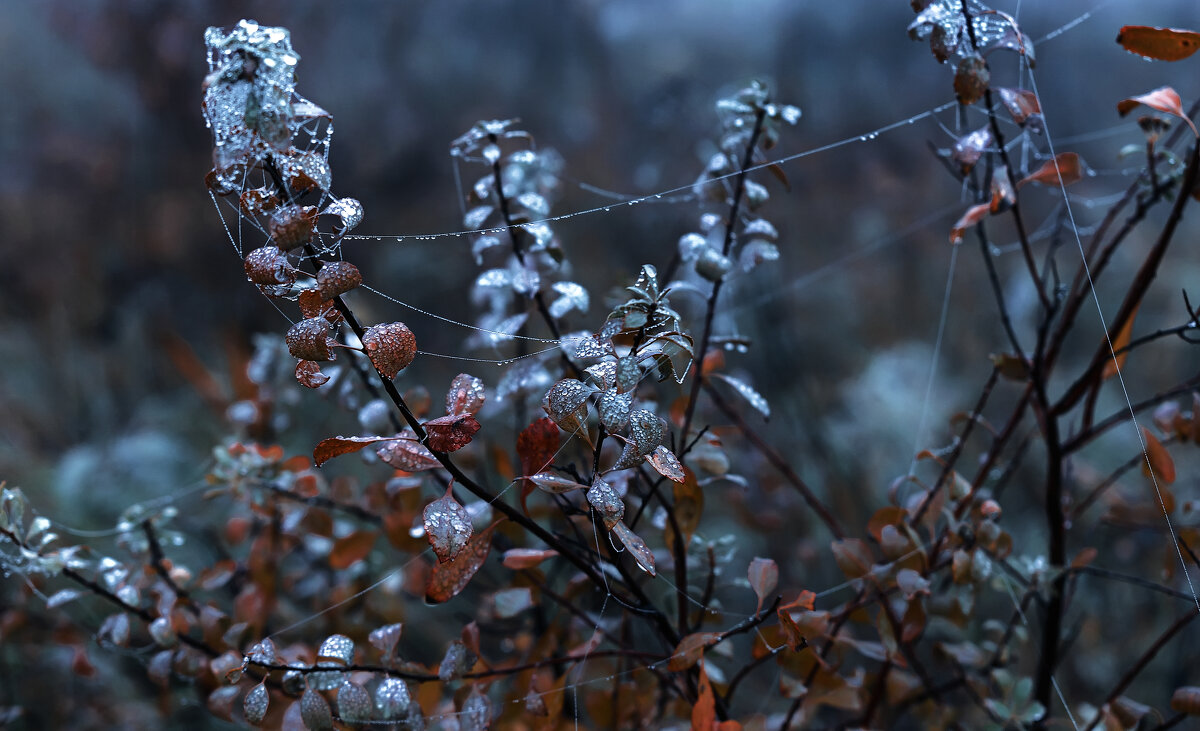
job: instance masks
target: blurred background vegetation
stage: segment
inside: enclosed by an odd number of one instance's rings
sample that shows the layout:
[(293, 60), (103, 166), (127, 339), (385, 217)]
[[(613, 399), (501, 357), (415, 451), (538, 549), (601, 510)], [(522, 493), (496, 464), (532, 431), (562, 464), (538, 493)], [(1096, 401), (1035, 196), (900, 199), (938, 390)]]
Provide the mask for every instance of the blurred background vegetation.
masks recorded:
[[(950, 71), (904, 33), (914, 13), (904, 0), (810, 3), (781, 0), (577, 0), (395, 2), (7, 0), (0, 15), (0, 242), (5, 262), (0, 272), (0, 478), (24, 488), (43, 512), (82, 528), (104, 528), (128, 503), (193, 485), (204, 475), (208, 453), (226, 431), (222, 415), (181, 371), (181, 363), (201, 363), (228, 389), (230, 365), (245, 361), (254, 332), (282, 333), (287, 323), (249, 287), (203, 186), (212, 144), (199, 112), (206, 25), (229, 26), (243, 17), (290, 28), (299, 55), (298, 90), (333, 113), (337, 128), (331, 156), (335, 192), (362, 200), (367, 217), (357, 233), (416, 234), (461, 229), (448, 143), (480, 119), (518, 117), (540, 144), (562, 153), (567, 184), (554, 213), (590, 208), (609, 200), (574, 182), (635, 195), (691, 183), (715, 147), (714, 99), (752, 77), (768, 81), (778, 101), (800, 105), (805, 116), (776, 151), (781, 157), (863, 134), (953, 100)], [(769, 398), (777, 416), (763, 430), (831, 500), (846, 525), (861, 525), (911, 458), (950, 261), (949, 227), (966, 206), (961, 189), (928, 148), (951, 145), (956, 112), (948, 111), (880, 136), (785, 164), (790, 192), (770, 181), (773, 199), (764, 212), (781, 231), (782, 261), (760, 276), (727, 325), (755, 341), (749, 355), (729, 357)], [(1055, 149), (1078, 151), (1098, 174), (1074, 188), (1081, 227), (1097, 221), (1107, 196), (1124, 189), (1141, 159), (1118, 160), (1119, 149), (1143, 140), (1134, 121), (1117, 118), (1115, 101), (1172, 83), (1188, 103), (1198, 95), (1196, 63), (1148, 64), (1113, 42), (1124, 23), (1200, 28), (1200, 8), (1193, 2), (1057, 0), (999, 4), (1038, 42), (1036, 80)], [(632, 278), (640, 263), (666, 264), (680, 235), (695, 228), (696, 208), (679, 203), (628, 207), (555, 225), (581, 281), (597, 295)], [(926, 446), (946, 443), (948, 414), (969, 409), (1003, 339), (974, 244), (958, 261)], [(465, 293), (476, 272), (464, 240), (384, 241), (347, 244), (370, 285), (450, 318), (473, 319)], [(1197, 279), (1194, 217), (1139, 319), (1148, 330), (1182, 322), (1178, 290)], [(1165, 344), (1134, 366), (1135, 400), (1190, 373), (1195, 352)], [(463, 355), (466, 332), (404, 314), (426, 351)], [(812, 552), (765, 519), (760, 537), (779, 559), (811, 560)], [(1018, 315), (1034, 312), (1017, 253), (1000, 259)], [(458, 366), (424, 358), (412, 380), (443, 384)], [(16, 703), (18, 667), (5, 660), (0, 705)], [(1085, 358), (1101, 334), (1093, 315), (1079, 335)], [(1017, 60), (996, 56), (993, 74), (1015, 78)], [(1136, 236), (1125, 248), (1130, 262), (1146, 247)], [(1056, 29), (1090, 11), (1078, 25), (1047, 39)], [(1133, 454), (1123, 436), (1114, 464)], [(475, 373), (491, 383), (499, 372), (484, 365)], [(599, 325), (606, 307), (594, 304), (589, 323)], [(290, 448), (311, 449), (308, 433)]]

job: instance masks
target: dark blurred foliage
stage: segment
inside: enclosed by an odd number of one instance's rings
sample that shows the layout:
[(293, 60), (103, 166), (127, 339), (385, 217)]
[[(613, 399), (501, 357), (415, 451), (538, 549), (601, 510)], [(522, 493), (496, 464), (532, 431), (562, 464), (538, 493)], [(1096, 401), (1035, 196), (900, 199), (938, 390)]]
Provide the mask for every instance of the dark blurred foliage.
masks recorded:
[[(331, 155), (335, 192), (360, 198), (367, 212), (359, 233), (420, 234), (461, 228), (448, 142), (480, 119), (516, 117), (545, 145), (562, 153), (567, 177), (637, 195), (689, 184), (713, 148), (714, 98), (750, 77), (769, 80), (777, 99), (803, 107), (804, 117), (777, 153), (790, 154), (868, 132), (951, 100), (951, 73), (904, 34), (913, 14), (906, 1), (833, 3), (602, 0), (505, 2), (250, 2), (9, 0), (0, 15), (0, 248), (6, 260), (0, 274), (0, 478), (24, 487), (45, 512), (82, 527), (100, 527), (127, 502), (173, 490), (203, 475), (206, 454), (224, 431), (222, 420), (180, 373), (179, 362), (197, 358), (228, 389), (230, 364), (243, 362), (254, 332), (282, 333), (286, 322), (249, 287), (203, 188), (212, 144), (199, 113), (204, 28), (248, 17), (289, 28), (302, 59), (297, 88), (334, 114), (337, 129)], [(770, 217), (783, 234), (781, 265), (736, 310), (736, 328), (757, 342), (751, 356), (737, 362), (771, 400), (777, 415), (767, 432), (778, 444), (794, 443), (802, 471), (821, 486), (847, 525), (861, 524), (893, 476), (906, 471), (946, 280), (949, 226), (961, 212), (959, 189), (927, 148), (949, 146), (949, 135), (928, 118), (891, 133), (788, 163), (789, 193), (775, 188)], [(1195, 64), (1148, 64), (1124, 52), (1112, 40), (1123, 23), (1200, 27), (1200, 11), (1193, 2), (1101, 3), (1091, 18), (1038, 47), (1037, 78), (1053, 140), (1118, 126), (1115, 101), (1167, 83), (1194, 99)], [(645, 260), (663, 266), (696, 216), (688, 204), (643, 205), (562, 221), (557, 228), (584, 282), (597, 289), (628, 280)], [(967, 409), (990, 365), (985, 355), (1004, 346), (976, 253), (964, 251), (952, 292), (945, 348), (934, 388), (933, 443), (945, 436), (945, 415)], [(464, 292), (474, 275), (465, 242), (391, 242), (349, 244), (371, 285), (443, 315), (471, 320)], [(1098, 4), (1075, 0), (1021, 4), (1020, 24), (1036, 40)], [(1097, 171), (1119, 170), (1116, 151), (1141, 135), (1130, 121), (1124, 133), (1071, 144)], [(1152, 299), (1164, 325), (1178, 320), (1177, 290), (1196, 278), (1192, 265), (1165, 271)], [(410, 322), (426, 350), (461, 355), (465, 334), (414, 317)], [(1147, 383), (1175, 382), (1194, 365), (1167, 354), (1140, 367)], [(603, 205), (605, 199), (570, 184), (555, 213)], [(1125, 187), (1125, 178), (1101, 175), (1080, 185), (1079, 195), (1101, 197)], [(16, 657), (5, 655), (0, 704), (15, 703)], [(132, 717), (82, 720), (77, 727), (143, 727), (154, 722)], [(57, 721), (91, 704), (85, 679)], [(947, 212), (906, 238), (887, 238), (943, 209)], [(805, 556), (776, 533), (777, 556)], [(1079, 337), (1089, 350), (1100, 330), (1093, 320)], [(1003, 273), (1021, 273), (1016, 254), (1000, 260)], [(1100, 216), (1080, 200), (1081, 227)]]

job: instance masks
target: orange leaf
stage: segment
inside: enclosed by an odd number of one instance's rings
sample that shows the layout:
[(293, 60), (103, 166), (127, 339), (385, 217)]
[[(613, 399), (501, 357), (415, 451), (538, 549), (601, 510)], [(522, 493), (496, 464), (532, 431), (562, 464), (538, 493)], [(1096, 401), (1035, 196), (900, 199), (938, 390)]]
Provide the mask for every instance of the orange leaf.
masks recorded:
[(438, 562), (433, 565), (426, 591), (425, 601), (430, 604), (438, 604), (449, 600), (462, 591), (486, 560), (490, 550), (491, 538), (498, 521), (473, 537), (465, 548), (453, 559), (444, 563)]
[(1061, 185), (1065, 186), (1079, 181), (1083, 176), (1082, 164), (1077, 154), (1073, 152), (1065, 152), (1057, 155), (1054, 159), (1045, 163), (1036, 171), (1018, 182), (1018, 188), (1030, 182), (1035, 182), (1050, 186), (1059, 187), (1061, 177)]
[(903, 521), (907, 513), (903, 508), (896, 506), (886, 506), (877, 510), (868, 521), (867, 529), (870, 534), (877, 542), (881, 540), (882, 531), (885, 526), (892, 525), (896, 525)]
[(1128, 98), (1118, 102), (1117, 108), (1120, 115), (1124, 116), (1139, 105), (1144, 105), (1161, 112), (1181, 118), (1189, 125), (1196, 136), (1200, 138), (1200, 132), (1188, 116), (1184, 113), (1181, 100), (1177, 92), (1171, 87), (1165, 86), (1140, 96)]
[(999, 88), (997, 91), (1002, 102), (1017, 124), (1024, 125), (1028, 118), (1041, 113), (1037, 97), (1033, 92), (1027, 90), (1015, 88)]
[(358, 451), (368, 445), (382, 441), (386, 438), (378, 437), (346, 437), (338, 436), (324, 439), (314, 448), (313, 457), (316, 466), (319, 467), (326, 462), (335, 457)]
[(1114, 376), (1123, 368), (1129, 351), (1117, 352), (1127, 347), (1131, 340), (1132, 327), (1137, 313), (1136, 307), (1121, 329), (1112, 340), (1111, 345), (1116, 356), (1105, 364), (1102, 374), (1102, 379), (1106, 380)]
[(950, 234), (950, 243), (955, 245), (961, 242), (967, 229), (981, 222), (991, 211), (991, 203), (985, 203), (973, 206), (967, 210), (964, 214), (954, 225)]
[(372, 531), (356, 531), (334, 542), (329, 554), (329, 563), (331, 567), (338, 570), (345, 569), (359, 562), (369, 554), (379, 533)]
[(816, 594), (809, 590), (802, 590), (799, 594), (796, 599), (791, 602), (784, 604), (779, 607), (779, 611), (790, 610), (796, 607), (810, 611), (814, 610)]
[(720, 641), (723, 635), (719, 632), (692, 633), (683, 638), (677, 646), (668, 662), (668, 667), (671, 672), (680, 672), (689, 668), (702, 659), (704, 650)]
[(1151, 470), (1160, 482), (1168, 485), (1173, 483), (1176, 478), (1176, 472), (1173, 460), (1168, 451), (1161, 443), (1144, 425), (1142, 429), (1148, 465), (1143, 468), (1146, 473)]
[[(734, 728), (727, 725), (731, 722), (722, 722), (719, 726), (716, 719), (715, 696), (703, 663), (701, 663), (697, 700), (692, 709), (691, 724), (691, 731), (713, 731), (717, 729), (725, 730)], [(735, 727), (740, 729), (740, 725)]]
[(1152, 59), (1168, 61), (1176, 61), (1190, 56), (1200, 49), (1200, 34), (1194, 31), (1144, 26), (1123, 26), (1118, 35), (1117, 40), (1127, 51)]
[(502, 563), (505, 567), (516, 570), (533, 568), (542, 562), (559, 554), (554, 550), (545, 550), (521, 548), (515, 548), (505, 552)]

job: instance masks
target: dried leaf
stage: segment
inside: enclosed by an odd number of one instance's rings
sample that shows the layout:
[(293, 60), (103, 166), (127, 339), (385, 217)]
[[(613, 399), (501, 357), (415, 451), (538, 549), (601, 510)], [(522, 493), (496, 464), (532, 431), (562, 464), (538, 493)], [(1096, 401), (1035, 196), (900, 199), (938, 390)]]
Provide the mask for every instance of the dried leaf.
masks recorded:
[(691, 731), (713, 731), (717, 724), (714, 693), (702, 661), (700, 667), (699, 687), (696, 701), (692, 708), (691, 721)]
[(1190, 126), (1195, 136), (1200, 137), (1200, 133), (1190, 118), (1185, 114), (1180, 97), (1174, 89), (1169, 86), (1165, 86), (1140, 96), (1128, 98), (1118, 102), (1117, 108), (1120, 115), (1124, 116), (1139, 105), (1144, 105), (1156, 110), (1182, 119)]
[(375, 444), (390, 439), (385, 437), (349, 437), (338, 436), (326, 438), (317, 444), (313, 452), (313, 461), (318, 468), (331, 459), (346, 454), (356, 452), (371, 444)]
[(672, 672), (681, 672), (690, 668), (701, 660), (705, 649), (719, 642), (723, 638), (723, 633), (717, 632), (704, 632), (687, 635), (683, 638), (676, 647), (668, 661), (668, 669)]
[(364, 559), (370, 552), (378, 536), (378, 532), (361, 530), (353, 532), (334, 542), (329, 554), (329, 561), (330, 567), (336, 570), (346, 569)]
[(768, 403), (762, 395), (742, 380), (720, 373), (711, 373), (710, 377), (727, 383), (766, 419), (770, 419), (770, 408)]
[(757, 601), (756, 615), (760, 612), (765, 598), (773, 592), (778, 582), (779, 572), (776, 562), (772, 559), (756, 557), (751, 562), (748, 569), (748, 577), (752, 590), (756, 593)]
[(525, 428), (518, 437), (517, 450), (523, 474), (528, 475), (541, 472), (550, 465), (560, 446), (560, 432), (552, 419), (543, 417), (534, 421)]
[(984, 203), (970, 207), (958, 221), (954, 224), (949, 237), (950, 243), (956, 245), (961, 243), (967, 229), (978, 224), (991, 213), (991, 203)]
[(1040, 168), (1018, 182), (1017, 187), (1019, 188), (1030, 182), (1035, 182), (1052, 187), (1067, 186), (1079, 181), (1084, 177), (1083, 165), (1077, 153), (1071, 152), (1064, 152), (1057, 155), (1054, 159), (1043, 164)]
[(1163, 484), (1170, 485), (1176, 480), (1176, 469), (1172, 458), (1169, 452), (1162, 444), (1144, 425), (1142, 431), (1146, 453), (1147, 463), (1143, 465), (1143, 471), (1148, 474), (1152, 471), (1154, 477)]
[(660, 474), (675, 482), (680, 483), (685, 481), (684, 467), (673, 452), (664, 445), (659, 445), (652, 454), (645, 458), (654, 468)]
[(474, 536), (466, 548), (460, 552), (456, 558), (447, 562), (434, 564), (427, 587), (425, 599), (427, 603), (435, 604), (447, 601), (462, 591), (486, 560), (491, 544), (491, 536), (497, 524), (493, 524), (481, 533)]
[(454, 499), (451, 485), (442, 497), (429, 503), (423, 511), (423, 522), (428, 539), (438, 557), (440, 562), (444, 563), (453, 559), (466, 548), (472, 536), (473, 531), (470, 517), (465, 508)]
[(1195, 31), (1156, 27), (1127, 25), (1121, 28), (1116, 41), (1129, 52), (1157, 60), (1176, 61), (1189, 57), (1200, 49), (1200, 34)]
[(457, 451), (470, 443), (473, 437), (480, 429), (480, 424), (471, 412), (459, 414), (452, 414), (425, 422), (424, 427), (428, 435), (427, 444), (430, 450), (447, 453)]
[(655, 560), (652, 552), (641, 538), (627, 527), (623, 522), (617, 522), (611, 528), (612, 532), (629, 551), (641, 568), (652, 576), (656, 576), (656, 569)]
[(558, 551), (547, 549), (538, 549), (516, 548), (505, 552), (502, 563), (505, 567), (515, 570), (534, 568), (544, 561), (558, 555)]
[[(691, 470), (685, 468), (685, 479), (681, 482), (673, 482), (673, 500), (675, 523), (682, 535), (684, 549), (690, 544), (693, 534), (698, 527), (704, 510), (704, 494)], [(673, 547), (675, 539), (672, 523), (667, 521), (664, 531), (664, 539), (667, 547)]]
[(575, 481), (550, 472), (543, 472), (536, 474), (520, 478), (532, 483), (542, 490), (554, 494), (561, 494), (579, 489), (586, 489), (586, 486)]
[(390, 380), (411, 363), (415, 357), (417, 349), (415, 336), (401, 321), (373, 326), (364, 333), (362, 341), (365, 352), (380, 375)]
[(446, 396), (446, 414), (457, 415), (469, 413), (473, 414), (478, 412), (483, 406), (486, 396), (483, 380), (462, 372), (454, 378)]
[(1111, 346), (1116, 355), (1105, 363), (1102, 373), (1102, 379), (1106, 380), (1116, 375), (1122, 369), (1130, 351), (1120, 352), (1129, 345), (1131, 341), (1132, 329), (1137, 313), (1136, 307), (1122, 327), (1111, 340)]
[(296, 379), (299, 384), (308, 388), (318, 388), (326, 383), (330, 380), (328, 376), (321, 372), (319, 364), (314, 361), (308, 360), (300, 360), (297, 364), (295, 371), (295, 375)]
[(980, 55), (974, 54), (961, 60), (957, 67), (954, 79), (954, 89), (959, 102), (965, 105), (970, 105), (982, 98), (989, 87), (990, 79), (990, 72), (986, 62)]

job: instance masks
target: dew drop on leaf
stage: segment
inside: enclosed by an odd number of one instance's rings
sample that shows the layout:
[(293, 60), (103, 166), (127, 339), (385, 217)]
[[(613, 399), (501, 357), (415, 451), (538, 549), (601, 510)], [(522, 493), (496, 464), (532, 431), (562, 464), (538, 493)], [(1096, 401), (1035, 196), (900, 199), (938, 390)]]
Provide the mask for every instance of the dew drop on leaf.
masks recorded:
[(400, 322), (395, 322), (372, 326), (364, 334), (362, 340), (363, 346), (374, 367), (387, 379), (391, 379), (414, 360), (417, 348), (415, 337), (405, 324)]
[(311, 688), (306, 688), (299, 702), (302, 721), (309, 731), (330, 731), (334, 728), (331, 710), (324, 697)]
[(354, 642), (349, 637), (339, 634), (335, 634), (327, 637), (322, 643), (318, 651), (318, 661), (325, 660), (334, 660), (344, 665), (352, 664), (354, 649)]
[(423, 511), (423, 522), (429, 541), (440, 561), (444, 563), (453, 559), (467, 546), (472, 536), (473, 530), (470, 517), (465, 508), (454, 499), (450, 487), (444, 495), (428, 504)]
[(371, 715), (372, 705), (371, 697), (365, 688), (360, 684), (347, 680), (338, 688), (337, 701), (338, 714), (342, 721), (351, 723), (369, 720)]
[(243, 712), (247, 722), (256, 725), (262, 722), (268, 709), (269, 701), (269, 694), (263, 682), (249, 690), (243, 701)]
[(394, 720), (400, 718), (407, 710), (411, 701), (407, 684), (401, 679), (389, 677), (383, 680), (375, 690), (375, 708), (382, 720)]

